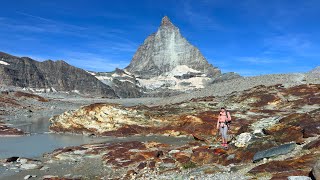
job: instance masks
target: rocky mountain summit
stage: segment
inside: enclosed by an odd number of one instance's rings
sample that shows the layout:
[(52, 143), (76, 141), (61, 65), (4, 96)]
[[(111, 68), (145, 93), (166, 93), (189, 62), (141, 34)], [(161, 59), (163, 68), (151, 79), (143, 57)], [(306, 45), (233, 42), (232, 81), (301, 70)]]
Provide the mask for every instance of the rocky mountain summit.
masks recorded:
[(173, 25), (169, 18), (166, 15), (162, 20), (159, 28), (157, 32), (150, 35), (138, 49), (132, 59), (131, 63), (125, 69), (140, 78), (147, 79), (160, 76), (161, 74), (170, 72), (179, 66), (187, 65), (191, 72), (195, 71), (199, 73), (203, 73), (211, 77), (214, 77), (221, 74), (220, 70), (214, 67), (210, 64), (206, 60), (198, 49), (189, 43), (180, 33), (179, 29)]
[[(134, 91), (128, 96), (132, 98), (132, 94), (144, 96), (165, 96), (178, 94), (182, 92), (190, 91), (203, 88), (212, 83), (241, 77), (238, 74), (232, 73), (221, 74), (220, 70), (209, 63), (197, 48), (188, 42), (181, 34), (178, 28), (170, 20), (166, 15), (162, 20), (157, 32), (152, 34), (146, 38), (142, 45), (138, 49), (134, 55), (130, 63), (123, 71), (132, 78), (132, 81), (126, 81), (132, 83), (131, 87), (136, 87), (135, 89), (131, 88), (127, 90)], [(96, 76), (103, 82), (112, 86), (118, 86), (121, 90), (121, 87), (117, 81), (118, 76), (111, 73), (100, 73)], [(133, 92), (141, 91), (141, 86), (144, 93), (138, 94)], [(125, 94), (121, 93), (121, 97), (126, 97)], [(116, 78), (111, 78), (115, 76)]]
[(90, 74), (83, 70), (70, 65), (63, 61), (56, 61), (48, 60), (43, 62), (39, 62), (27, 57), (18, 57), (14, 56), (1, 52), (0, 53), (0, 73), (1, 77), (0, 81), (0, 85), (13, 86), (25, 88), (33, 92), (55, 92), (60, 91), (67, 92), (71, 92), (90, 95), (103, 96), (112, 98), (117, 97), (115, 93), (112, 88), (105, 84), (100, 81)]

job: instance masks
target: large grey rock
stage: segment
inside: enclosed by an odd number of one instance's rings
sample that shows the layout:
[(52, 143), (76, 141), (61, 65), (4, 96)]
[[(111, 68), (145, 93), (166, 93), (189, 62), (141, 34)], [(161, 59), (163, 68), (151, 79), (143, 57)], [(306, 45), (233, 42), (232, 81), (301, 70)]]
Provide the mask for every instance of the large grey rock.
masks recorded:
[(180, 33), (179, 29), (175, 26), (172, 23), (166, 15), (161, 21), (161, 25), (156, 33), (151, 34), (138, 49), (128, 67), (126, 67), (126, 70), (132, 73), (141, 78), (150, 78), (158, 76), (164, 73), (172, 70), (176, 67), (180, 65), (186, 65), (191, 68), (199, 71), (211, 77), (217, 76), (221, 74), (220, 70), (208, 63), (199, 50), (188, 42)]
[(312, 173), (315, 179), (318, 179), (316, 180), (320, 179), (320, 158), (315, 164), (312, 169)]
[(296, 144), (294, 143), (290, 143), (288, 144), (284, 144), (277, 147), (275, 147), (262, 151), (257, 152), (254, 156), (253, 158), (253, 162), (256, 162), (265, 158), (268, 158), (280, 155), (286, 154), (292, 151), (296, 146)]
[(95, 95), (110, 97), (117, 97), (112, 88), (104, 84), (92, 75), (81, 69), (70, 65), (63, 61), (56, 61), (48, 60), (43, 62), (39, 62), (29, 58), (25, 57), (17, 57), (4, 53), (0, 52), (0, 84), (3, 85), (14, 86), (26, 88), (41, 89), (59, 91), (71, 91), (78, 92), (82, 94)]

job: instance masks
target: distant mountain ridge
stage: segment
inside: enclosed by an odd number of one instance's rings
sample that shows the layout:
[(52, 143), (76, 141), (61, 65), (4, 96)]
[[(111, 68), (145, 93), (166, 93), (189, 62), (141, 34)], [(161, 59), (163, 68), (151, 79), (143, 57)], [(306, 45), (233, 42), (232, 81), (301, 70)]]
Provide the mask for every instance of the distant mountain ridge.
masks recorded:
[(103, 96), (111, 98), (117, 97), (113, 89), (109, 86), (103, 83), (90, 74), (83, 70), (79, 68), (74, 67), (63, 61), (54, 61), (50, 60), (39, 62), (27, 57), (18, 57), (14, 56), (1, 52), (0, 53), (0, 84), (3, 85), (14, 86), (33, 89), (36, 91), (45, 92), (50, 92), (60, 91), (73, 92), (88, 95)]

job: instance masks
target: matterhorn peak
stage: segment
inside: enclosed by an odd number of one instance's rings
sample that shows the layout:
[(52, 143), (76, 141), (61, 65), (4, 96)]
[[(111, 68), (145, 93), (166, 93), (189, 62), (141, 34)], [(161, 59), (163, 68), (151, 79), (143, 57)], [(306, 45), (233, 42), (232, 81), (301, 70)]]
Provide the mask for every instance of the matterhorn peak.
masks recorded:
[(170, 26), (174, 27), (174, 26), (170, 20), (168, 16), (164, 16), (162, 19), (161, 24), (161, 26)]
[(129, 72), (140, 78), (147, 79), (160, 76), (169, 73), (179, 66), (183, 67), (188, 66), (184, 69), (191, 69), (200, 73), (200, 72), (204, 74), (209, 77), (213, 77), (217, 76), (221, 74), (220, 70), (208, 63), (199, 50), (188, 42), (181, 34), (178, 27), (174, 26), (168, 17), (169, 16), (164, 16), (161, 21), (161, 25), (157, 32), (150, 35), (138, 49), (129, 65), (126, 69)]

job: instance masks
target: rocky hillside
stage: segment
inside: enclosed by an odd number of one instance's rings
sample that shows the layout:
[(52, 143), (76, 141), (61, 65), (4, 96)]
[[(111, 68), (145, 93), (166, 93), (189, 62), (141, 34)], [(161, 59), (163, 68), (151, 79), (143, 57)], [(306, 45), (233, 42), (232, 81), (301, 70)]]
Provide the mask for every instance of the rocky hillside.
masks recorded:
[(88, 95), (103, 96), (112, 98), (117, 97), (114, 91), (108, 86), (104, 84), (100, 81), (90, 74), (83, 70), (70, 65), (63, 61), (54, 61), (48, 60), (43, 62), (39, 62), (29, 58), (25, 57), (18, 57), (14, 56), (4, 53), (0, 52), (0, 73), (1, 77), (0, 82), (1, 85), (14, 86), (26, 88), (32, 91), (37, 92), (54, 92), (58, 91), (73, 92), (81, 94)]
[(89, 72), (102, 82), (107, 85), (111, 87), (115, 90), (115, 92), (119, 97), (128, 98), (134, 98), (143, 96), (144, 92), (144, 88), (140, 85), (139, 81), (135, 78), (135, 76), (123, 70), (117, 68), (115, 71), (107, 73), (99, 72)]

